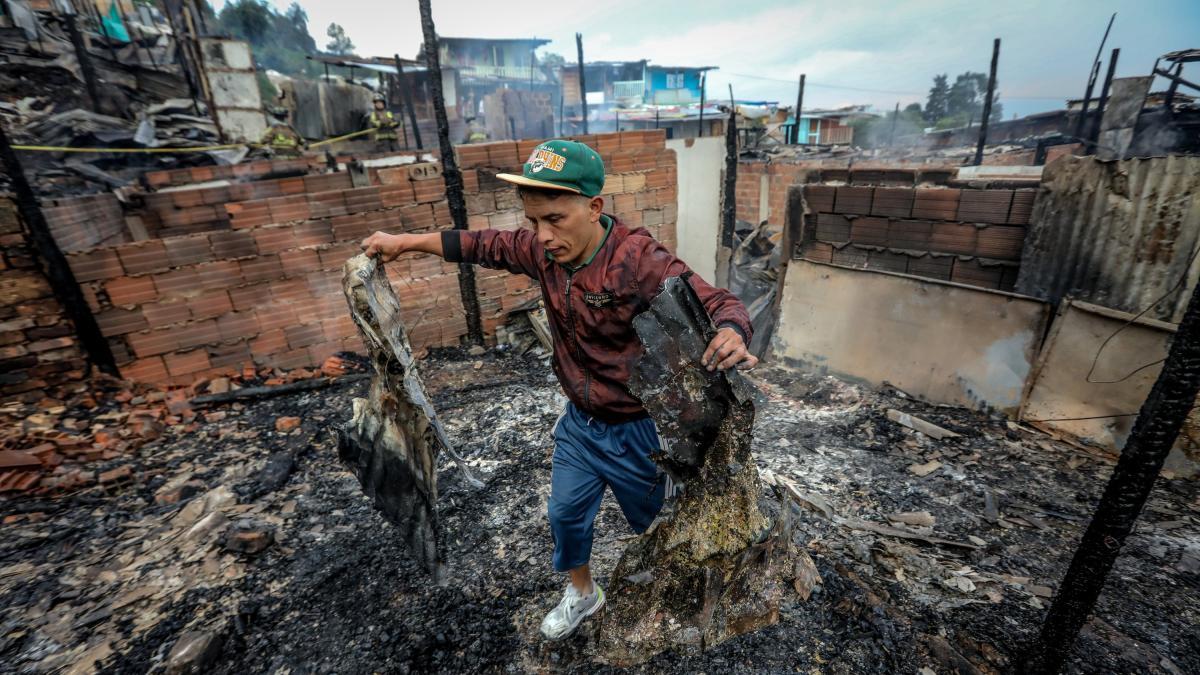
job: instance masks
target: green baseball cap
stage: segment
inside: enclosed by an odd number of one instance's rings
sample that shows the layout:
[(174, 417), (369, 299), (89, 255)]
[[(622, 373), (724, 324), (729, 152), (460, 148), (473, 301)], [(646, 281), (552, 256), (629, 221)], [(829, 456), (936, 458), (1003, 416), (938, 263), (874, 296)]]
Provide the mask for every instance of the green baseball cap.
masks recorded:
[(603, 161), (598, 153), (584, 143), (554, 138), (538, 145), (524, 164), (521, 175), (502, 173), (496, 174), (499, 179), (518, 185), (571, 192), (593, 198), (602, 192), (605, 179), (605, 173)]

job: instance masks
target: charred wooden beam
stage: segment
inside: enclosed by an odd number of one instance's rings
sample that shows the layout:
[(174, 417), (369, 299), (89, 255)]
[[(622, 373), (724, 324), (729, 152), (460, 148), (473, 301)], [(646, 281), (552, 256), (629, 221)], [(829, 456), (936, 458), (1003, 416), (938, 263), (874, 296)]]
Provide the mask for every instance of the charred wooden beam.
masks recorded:
[(777, 622), (780, 602), (789, 587), (810, 585), (818, 577), (811, 559), (793, 544), (787, 508), (772, 521), (760, 505), (760, 480), (749, 448), (754, 415), (753, 388), (738, 372), (708, 372), (699, 360), (715, 329), (691, 287), (683, 278), (670, 278), (647, 311), (635, 318), (635, 328), (645, 347), (630, 382), (630, 390), (642, 400), (667, 443), (655, 460), (682, 485), (682, 493), (671, 498), (649, 529), (625, 549), (611, 577), (609, 593), (612, 600), (600, 626), (600, 658), (615, 665), (633, 665), (671, 648), (708, 648), (736, 636)]
[(351, 314), (376, 370), (367, 398), (354, 398), (352, 419), (338, 431), (339, 458), (352, 470), (375, 505), (388, 520), (400, 527), (412, 553), (440, 584), (445, 577), (438, 551), (437, 486), (437, 456), (442, 449), (452, 455), (469, 484), (481, 486), (455, 452), (424, 389), (400, 313), (400, 304), (381, 265), (361, 254), (349, 260), (343, 267), (343, 287)]

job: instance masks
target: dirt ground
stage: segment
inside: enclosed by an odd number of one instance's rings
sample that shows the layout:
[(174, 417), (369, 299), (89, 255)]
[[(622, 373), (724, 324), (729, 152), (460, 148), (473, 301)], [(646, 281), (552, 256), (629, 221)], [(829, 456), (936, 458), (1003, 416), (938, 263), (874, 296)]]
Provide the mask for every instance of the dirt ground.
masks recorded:
[[(135, 480), (119, 488), (92, 487), (64, 497), (0, 501), (7, 522), (0, 530), (0, 672), (161, 672), (180, 635), (211, 637), (211, 671), (223, 673), (607, 672), (590, 658), (593, 636), (589, 629), (562, 643), (545, 643), (536, 636), (541, 615), (556, 602), (564, 580), (550, 568), (550, 537), (544, 514), (552, 450), (548, 431), (564, 402), (544, 359), (494, 350), (476, 358), (452, 351), (427, 358), (422, 369), (439, 415), (486, 487), (472, 491), (448, 462), (440, 475), (440, 511), (451, 582), (436, 588), (407, 556), (396, 530), (371, 509), (356, 481), (337, 461), (332, 426), (349, 417), (351, 398), (365, 391), (365, 381), (210, 411), (193, 431), (177, 428), (135, 451)], [(914, 402), (897, 391), (875, 391), (820, 377), (762, 368), (756, 376), (763, 393), (755, 429), (755, 454), (764, 477), (801, 495), (796, 535), (816, 561), (823, 581), (809, 600), (788, 599), (777, 625), (699, 653), (665, 653), (635, 671), (650, 673), (809, 672), (813, 673), (1004, 672), (1015, 670), (1022, 650), (1035, 632), (1111, 468), (1111, 458), (984, 414)], [(1200, 672), (1200, 492), (1194, 482), (1162, 480), (1155, 490), (1071, 659), (1070, 673)], [(631, 534), (616, 506), (607, 499), (599, 517), (593, 564), (602, 582)], [(888, 407), (910, 412), (962, 435), (935, 441), (886, 419)], [(231, 525), (273, 533), (273, 543), (257, 554), (226, 550), (225, 537)], [(274, 422), (280, 416), (300, 416), (299, 429), (278, 433)]]

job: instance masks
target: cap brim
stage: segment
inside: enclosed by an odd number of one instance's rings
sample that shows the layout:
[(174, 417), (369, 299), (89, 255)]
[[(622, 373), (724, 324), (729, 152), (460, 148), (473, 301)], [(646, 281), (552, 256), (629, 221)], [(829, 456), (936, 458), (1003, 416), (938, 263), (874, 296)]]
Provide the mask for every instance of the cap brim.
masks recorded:
[(503, 173), (499, 173), (495, 176), (504, 181), (518, 185), (567, 192), (577, 194), (583, 194), (580, 190), (548, 182), (540, 181), (528, 178), (522, 175)]

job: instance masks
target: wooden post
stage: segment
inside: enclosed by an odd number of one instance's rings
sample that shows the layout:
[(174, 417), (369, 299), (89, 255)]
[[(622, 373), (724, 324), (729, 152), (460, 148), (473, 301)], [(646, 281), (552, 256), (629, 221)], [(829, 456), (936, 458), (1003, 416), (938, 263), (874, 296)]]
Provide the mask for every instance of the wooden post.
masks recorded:
[(698, 137), (704, 137), (704, 109), (706, 93), (706, 75), (707, 71), (701, 71), (700, 82), (700, 101), (698, 125)]
[(1099, 136), (1109, 93), (1120, 51), (1119, 47), (1115, 48), (1111, 52), (1109, 64), (1098, 102), (1097, 118), (1089, 128), (1088, 138), (1090, 142), (1085, 149), (1085, 154), (1090, 155), (1094, 153)]
[(1200, 291), (1194, 290), (1157, 379), (1138, 416), (1095, 512), (1056, 595), (1026, 668), (1017, 670), (1034, 673), (1056, 673), (1060, 671), (1083, 624), (1092, 611), (1125, 540), (1131, 531), (1161, 470), (1162, 466), (1193, 406), (1200, 388)]
[(888, 147), (891, 147), (894, 142), (894, 136), (898, 120), (899, 110), (899, 102), (897, 102), (894, 110), (892, 122), (889, 133)]
[(736, 187), (738, 164), (738, 147), (736, 125), (736, 111), (731, 109), (728, 128), (725, 135), (725, 146), (726, 154), (722, 209), (721, 246), (732, 250), (736, 225)]
[(582, 41), (582, 37), (581, 33), (576, 33), (577, 52), (578, 64), (579, 96), (580, 94), (583, 125), (583, 134), (588, 135), (588, 114), (586, 96), (585, 72)]
[[(403, 102), (407, 110), (410, 124), (412, 126), (414, 138), (418, 149), (422, 149), (422, 143), (413, 101), (412, 91), (406, 74), (403, 70), (399, 55), (395, 53), (394, 58)], [(406, 148), (407, 146), (407, 132), (406, 134)]]
[(1084, 122), (1087, 117), (1091, 97), (1098, 74), (1099, 70), (1101, 53), (1111, 29), (1116, 15), (1115, 11), (1111, 16), (1093, 61), (1093, 65), (1089, 75), (1088, 83), (1086, 87), (1082, 110), (1076, 121), (1074, 135), (1078, 139), (1082, 139), (1084, 131)]
[[(448, 204), (455, 230), (466, 230), (468, 226), (461, 171), (458, 167), (449, 135), (449, 127), (442, 86), (438, 40), (435, 29), (429, 0), (419, 0), (419, 5), (430, 91), (435, 115)], [(459, 263), (459, 286), (467, 321), (468, 341), (474, 345), (483, 345), (483, 332), (480, 309), (476, 288), (474, 267), (466, 263)]]
[(655, 108), (655, 124), (654, 128), (657, 129), (659, 128), (659, 119), (660, 112), (657, 106)]
[(1000, 38), (995, 38), (994, 42), (987, 90), (982, 113), (981, 124), (974, 161), (974, 165), (979, 166), (982, 162), (983, 151), (986, 141), (996, 81), (996, 74), (1001, 42)]
[(74, 13), (65, 14), (64, 20), (68, 31), (69, 37), (74, 49), (91, 103), (93, 112), (100, 113), (100, 100), (94, 68), (77, 27), (76, 17)]
[(795, 112), (795, 124), (792, 131), (792, 144), (799, 144), (799, 134), (802, 106), (804, 94), (806, 74), (801, 73), (799, 81), (799, 87)]
[(41, 266), (55, 296), (72, 322), (81, 345), (90, 363), (109, 375), (120, 376), (113, 353), (92, 312), (64, 255), (53, 237), (18, 157), (12, 148), (5, 129), (0, 124), (0, 160), (11, 182), (18, 210), (39, 256)]

